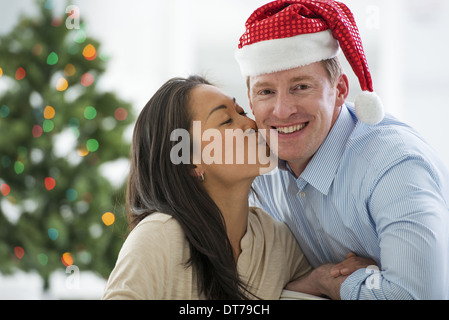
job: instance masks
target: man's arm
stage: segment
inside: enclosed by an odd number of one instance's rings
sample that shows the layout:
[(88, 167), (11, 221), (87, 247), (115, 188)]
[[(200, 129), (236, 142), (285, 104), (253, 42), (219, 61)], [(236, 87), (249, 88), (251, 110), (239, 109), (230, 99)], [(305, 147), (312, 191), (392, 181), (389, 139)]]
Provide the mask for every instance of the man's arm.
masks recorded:
[(440, 190), (439, 181), (421, 159), (408, 159), (391, 168), (377, 181), (369, 202), (369, 211), (376, 225), (381, 253), (379, 271), (374, 268), (346, 269), (344, 264), (319, 266), (308, 277), (291, 284), (286, 289), (300, 291), (321, 296), (325, 295), (334, 299), (445, 299), (449, 298), (449, 224), (449, 211), (445, 197)]
[(447, 206), (447, 195), (442, 194), (440, 183), (436, 175), (424, 161), (418, 158), (409, 158), (392, 167), (379, 179), (374, 187), (368, 205), (369, 212), (375, 222), (379, 240), (381, 270), (370, 278), (371, 274), (368, 270), (359, 270), (348, 276), (342, 284), (340, 294), (343, 299), (447, 299), (449, 290), (449, 243), (448, 239), (449, 229), (449, 210)]

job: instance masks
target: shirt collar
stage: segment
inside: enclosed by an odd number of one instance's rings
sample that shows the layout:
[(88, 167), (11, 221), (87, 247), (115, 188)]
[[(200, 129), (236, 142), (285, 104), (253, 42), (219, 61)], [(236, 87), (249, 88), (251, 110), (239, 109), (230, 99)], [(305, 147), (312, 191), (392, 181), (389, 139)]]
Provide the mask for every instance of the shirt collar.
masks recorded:
[[(328, 135), (305, 169), (297, 180), (298, 186), (303, 180), (325, 195), (327, 195), (336, 173), (345, 150), (348, 139), (355, 126), (355, 121), (345, 105), (343, 105), (338, 118)], [(291, 172), (287, 162), (283, 160), (279, 160), (278, 169), (286, 170)]]

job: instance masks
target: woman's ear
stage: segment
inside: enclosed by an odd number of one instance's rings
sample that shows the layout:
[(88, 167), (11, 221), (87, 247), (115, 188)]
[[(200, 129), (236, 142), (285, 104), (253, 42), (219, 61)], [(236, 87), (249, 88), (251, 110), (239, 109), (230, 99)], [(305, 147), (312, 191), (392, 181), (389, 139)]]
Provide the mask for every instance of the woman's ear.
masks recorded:
[(191, 173), (192, 177), (196, 177), (197, 178), (202, 182), (204, 181), (204, 168), (203, 170), (201, 166), (194, 165), (191, 171)]

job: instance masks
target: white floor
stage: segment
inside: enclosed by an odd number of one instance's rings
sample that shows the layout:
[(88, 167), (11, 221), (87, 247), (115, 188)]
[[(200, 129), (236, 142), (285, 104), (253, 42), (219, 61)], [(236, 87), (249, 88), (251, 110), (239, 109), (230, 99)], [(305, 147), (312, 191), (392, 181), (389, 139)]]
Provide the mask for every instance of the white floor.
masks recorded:
[(53, 273), (50, 278), (50, 288), (47, 292), (43, 290), (43, 281), (37, 273), (26, 273), (22, 271), (17, 271), (12, 275), (4, 275), (0, 274), (0, 300), (61, 300), (65, 299), (76, 300), (86, 299), (91, 300), (96, 300), (101, 299), (106, 281), (92, 272), (79, 272), (75, 268), (64, 273), (63, 271)]

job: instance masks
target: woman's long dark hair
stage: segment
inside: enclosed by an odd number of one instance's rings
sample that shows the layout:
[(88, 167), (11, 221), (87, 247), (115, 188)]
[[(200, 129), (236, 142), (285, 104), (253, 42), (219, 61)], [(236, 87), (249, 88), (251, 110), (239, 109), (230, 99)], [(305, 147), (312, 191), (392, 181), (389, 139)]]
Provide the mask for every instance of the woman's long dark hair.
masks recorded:
[(190, 164), (173, 164), (170, 158), (170, 151), (179, 141), (170, 141), (170, 135), (176, 129), (184, 129), (190, 132), (192, 117), (188, 107), (190, 90), (201, 84), (209, 84), (204, 78), (197, 76), (186, 78), (173, 78), (166, 82), (154, 95), (140, 113), (134, 129), (131, 154), (131, 163), (127, 189), (127, 203), (128, 219), (131, 230), (144, 218), (154, 212), (162, 212), (171, 215), (181, 226), (190, 245), (191, 256), (185, 267), (191, 266), (196, 273), (199, 292), (209, 299), (246, 299), (246, 290), (239, 278), (232, 248), (227, 234), (223, 216), (219, 209), (203, 187), (198, 178), (192, 175), (194, 166)]

